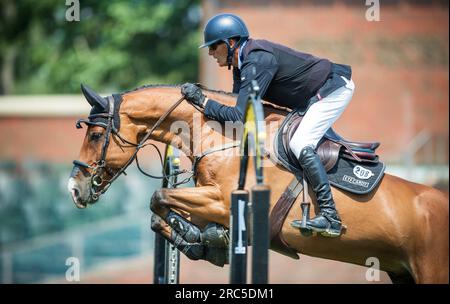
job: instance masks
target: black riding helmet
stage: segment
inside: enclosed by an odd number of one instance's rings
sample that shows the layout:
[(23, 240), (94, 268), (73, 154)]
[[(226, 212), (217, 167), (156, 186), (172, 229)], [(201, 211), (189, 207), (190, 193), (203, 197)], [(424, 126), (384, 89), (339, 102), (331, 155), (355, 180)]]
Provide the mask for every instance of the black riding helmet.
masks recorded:
[[(219, 14), (209, 19), (205, 27), (204, 32), (204, 43), (199, 48), (207, 47), (218, 42), (222, 41), (227, 44), (228, 50), (228, 56), (227, 60), (228, 64), (228, 68), (230, 68), (233, 54), (235, 48), (239, 46), (243, 42), (248, 39), (249, 35), (248, 29), (242, 19), (237, 16), (233, 14)], [(231, 49), (229, 41), (232, 38), (238, 38), (237, 43), (235, 47)]]

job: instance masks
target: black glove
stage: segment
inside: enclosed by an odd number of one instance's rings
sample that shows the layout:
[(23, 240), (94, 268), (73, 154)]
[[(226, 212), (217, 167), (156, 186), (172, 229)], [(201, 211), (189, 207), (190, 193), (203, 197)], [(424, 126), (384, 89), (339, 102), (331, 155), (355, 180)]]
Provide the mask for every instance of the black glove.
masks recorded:
[(202, 108), (203, 108), (203, 104), (205, 100), (206, 96), (202, 93), (202, 91), (199, 87), (194, 84), (190, 83), (186, 83), (181, 86), (181, 92), (185, 97), (185, 99), (194, 104)]

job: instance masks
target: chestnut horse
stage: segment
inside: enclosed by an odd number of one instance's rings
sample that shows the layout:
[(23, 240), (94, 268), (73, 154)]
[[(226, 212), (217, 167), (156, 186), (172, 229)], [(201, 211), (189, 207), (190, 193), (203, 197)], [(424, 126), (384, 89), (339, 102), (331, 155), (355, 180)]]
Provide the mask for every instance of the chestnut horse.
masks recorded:
[[(378, 258), (381, 271), (386, 271), (394, 283), (449, 283), (448, 269), (449, 257), (448, 195), (430, 187), (405, 180), (386, 173), (380, 183), (370, 194), (356, 195), (332, 187), (332, 192), (343, 222), (347, 228), (341, 236), (336, 238), (326, 238), (319, 236), (304, 237), (290, 225), (291, 221), (302, 217), (298, 201), (290, 211), (282, 227), (282, 235), (287, 243), (300, 254), (335, 260), (365, 266), (366, 260), (371, 257)], [(215, 145), (233, 142), (232, 136), (225, 134), (221, 124), (208, 119), (189, 103), (183, 100), (178, 86), (146, 86), (115, 96), (115, 103), (112, 97), (103, 98), (84, 86), (83, 92), (92, 107), (90, 120), (81, 120), (89, 125), (78, 158), (74, 165), (68, 185), (68, 189), (77, 207), (82, 208), (95, 202), (117, 176), (131, 163), (147, 138), (180, 148), (192, 162), (195, 156)], [(187, 218), (201, 230), (210, 223), (216, 223), (225, 227), (229, 227), (230, 207), (230, 194), (236, 188), (239, 174), (239, 147), (229, 145), (229, 149), (219, 150), (205, 156), (197, 163), (195, 171), (195, 188), (159, 189), (151, 199), (151, 210), (161, 218), (152, 228), (174, 243), (173, 227), (164, 221), (173, 209)], [(271, 186), (271, 209), (294, 175), (277, 165), (265, 167), (265, 183)], [(265, 123), (282, 121), (287, 113), (273, 107), (265, 106)], [(235, 105), (236, 96), (221, 92), (206, 90), (208, 96), (226, 105)], [(271, 143), (277, 130), (266, 127), (267, 133), (266, 143)], [(255, 182), (254, 168), (248, 168), (247, 185)], [(309, 193), (313, 206), (317, 207), (313, 193)], [(173, 126), (186, 126), (183, 132)], [(108, 104), (116, 104), (115, 110), (108, 108)], [(102, 123), (94, 122), (99, 118), (103, 118)]]

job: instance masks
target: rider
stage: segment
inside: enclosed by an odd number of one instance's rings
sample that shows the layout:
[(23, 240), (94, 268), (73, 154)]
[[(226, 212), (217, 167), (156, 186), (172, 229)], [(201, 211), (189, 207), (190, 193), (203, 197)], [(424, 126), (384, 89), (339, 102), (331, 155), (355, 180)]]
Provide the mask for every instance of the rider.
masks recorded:
[[(210, 56), (215, 57), (220, 67), (233, 67), (233, 93), (238, 93), (237, 104), (233, 107), (226, 106), (206, 97), (196, 84), (187, 83), (181, 86), (181, 91), (187, 100), (204, 109), (205, 116), (221, 122), (230, 121), (242, 121), (252, 79), (258, 81), (262, 98), (277, 105), (290, 108), (305, 115), (289, 144), (290, 148), (295, 155), (315, 193), (319, 209), (318, 215), (307, 222), (308, 227), (326, 236), (339, 236), (341, 232), (341, 220), (337, 212), (326, 172), (315, 150), (319, 141), (345, 109), (352, 97), (355, 85), (351, 79), (351, 67), (333, 63), (326, 59), (319, 58), (309, 54), (299, 52), (282, 45), (264, 40), (250, 39), (246, 25), (238, 16), (231, 14), (220, 14), (211, 18), (207, 23), (204, 30), (204, 43), (200, 48), (208, 47)], [(292, 226), (299, 227), (301, 222), (297, 220), (292, 222)]]

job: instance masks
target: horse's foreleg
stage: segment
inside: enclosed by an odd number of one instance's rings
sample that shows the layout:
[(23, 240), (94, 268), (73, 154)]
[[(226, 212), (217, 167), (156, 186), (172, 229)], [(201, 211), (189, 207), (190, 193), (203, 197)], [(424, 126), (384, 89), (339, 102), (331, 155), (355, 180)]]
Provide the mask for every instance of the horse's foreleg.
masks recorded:
[(214, 222), (220, 224), (225, 227), (229, 227), (229, 208), (225, 204), (222, 193), (219, 188), (212, 186), (206, 186), (202, 187), (185, 188), (169, 189), (160, 189), (155, 192), (152, 198), (150, 207), (153, 212), (159, 215), (165, 220), (173, 208), (187, 213), (192, 217), (198, 219), (202, 219), (203, 223)]
[(179, 213), (172, 210), (173, 207), (169, 204), (167, 199), (166, 192), (160, 191), (155, 191), (154, 195), (152, 196), (150, 208), (154, 213), (159, 215), (162, 219), (188, 243), (197, 243), (201, 242), (201, 231), (199, 227), (187, 219), (189, 213), (183, 216)]
[[(205, 204), (214, 204), (211, 200), (221, 197), (213, 187), (201, 187), (197, 188), (167, 189), (162, 189), (155, 192), (152, 198), (150, 207), (152, 211), (162, 217), (157, 225), (152, 224), (152, 229), (162, 229), (162, 234), (180, 250), (186, 253), (187, 256), (192, 259), (199, 259), (200, 249), (199, 245), (204, 246), (204, 255), (200, 258), (222, 267), (228, 261), (227, 250), (229, 241), (227, 231), (221, 226), (216, 224), (218, 217), (223, 217), (223, 214), (213, 214), (209, 217), (204, 215), (209, 212), (225, 209), (219, 205), (219, 201), (215, 201), (216, 206), (206, 206)], [(179, 213), (172, 210), (172, 208), (196, 217), (197, 218), (206, 218), (206, 221), (213, 222), (208, 224), (203, 231), (197, 226)], [(187, 248), (195, 251), (195, 258), (190, 257), (188, 252), (182, 249)], [(206, 199), (202, 194), (211, 194)], [(200, 195), (196, 191), (203, 190)], [(164, 225), (168, 225), (168, 227), (163, 228)]]

